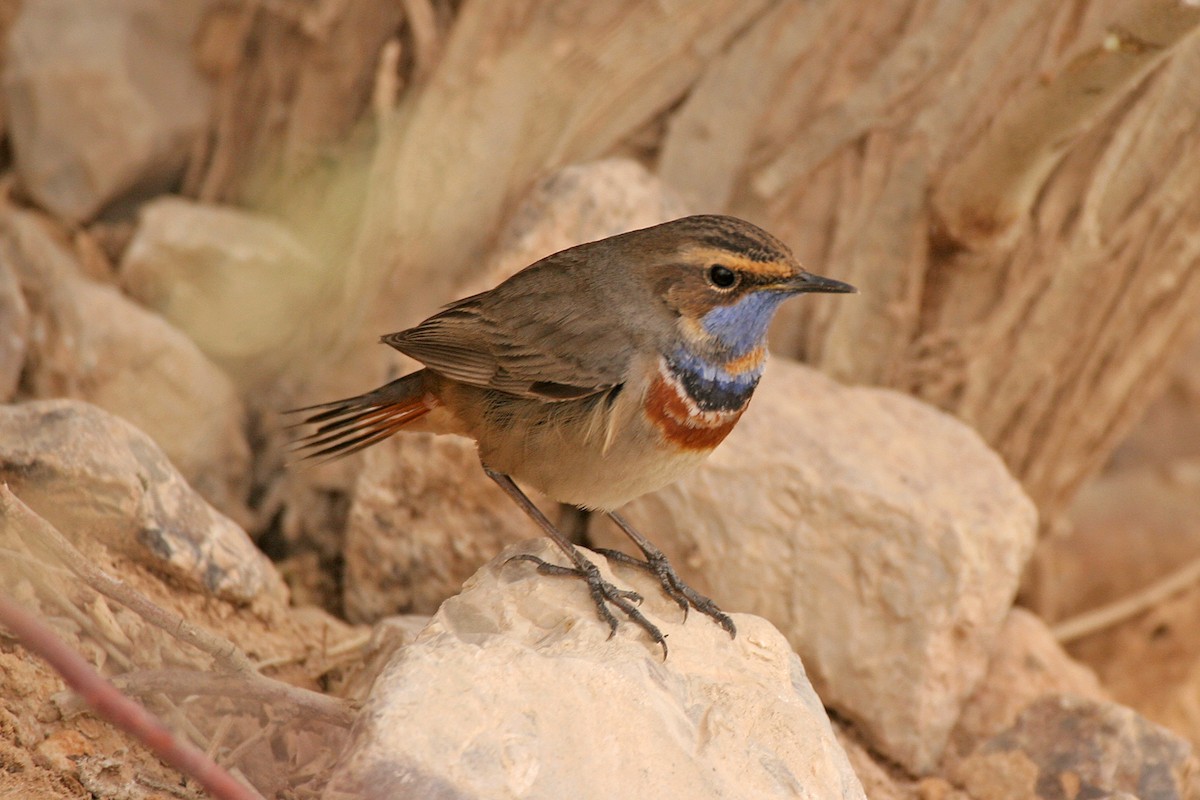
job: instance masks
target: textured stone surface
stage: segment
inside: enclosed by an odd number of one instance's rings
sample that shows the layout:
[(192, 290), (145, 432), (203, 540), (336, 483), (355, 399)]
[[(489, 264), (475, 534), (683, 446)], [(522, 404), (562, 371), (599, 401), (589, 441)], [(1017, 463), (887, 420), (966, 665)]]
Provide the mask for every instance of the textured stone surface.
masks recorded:
[(1069, 695), (1049, 695), (1031, 705), (1011, 727), (981, 745), (976, 752), (957, 766), (951, 776), (976, 800), (1091, 798), (1125, 796), (1148, 800), (1172, 800), (1196, 797), (1200, 787), (1197, 781), (1197, 766), (1187, 741), (1152, 723), (1130, 709), (1111, 702), (1089, 700)]
[(150, 438), (125, 421), (90, 404), (71, 400), (45, 400), (0, 407), (0, 478), (25, 503), (70, 538), (88, 537), (226, 599), (247, 603), (262, 594), (284, 591), (272, 565), (236, 524), (207, 504), (185, 481)]
[(354, 489), (345, 535), (343, 595), (344, 612), (351, 621), (370, 621), (401, 611), (432, 613), (443, 600), (459, 591), (464, 581), (507, 545), (538, 535), (536, 526), (482, 471), (474, 444), (466, 438), (420, 434), (401, 434), (369, 450)]
[(575, 245), (662, 223), (691, 213), (680, 196), (635, 160), (615, 158), (566, 167), (536, 183), (507, 221), (475, 291), (486, 289), (541, 258)]
[[(823, 700), (857, 723), (875, 748), (918, 774), (935, 765), (964, 701), (984, 674), (993, 643), (1016, 591), (1019, 574), (1034, 542), (1036, 511), (996, 456), (968, 427), (925, 404), (892, 391), (844, 387), (806, 367), (775, 358), (739, 426), (696, 474), (629, 505), (626, 516), (666, 552), (684, 576), (728, 611), (747, 611), (764, 616), (782, 629), (802, 657)], [(593, 539), (604, 546), (628, 546), (611, 525), (593, 525)]]
[(1101, 702), (1109, 699), (1092, 670), (1070, 658), (1041, 619), (1023, 608), (1013, 608), (1009, 613), (995, 643), (995, 650), (984, 678), (964, 705), (962, 713), (952, 733), (944, 765), (970, 753), (982, 741), (996, 735), (1013, 724), (1019, 715), (1030, 703), (1047, 694), (1067, 693)]
[[(480, 570), (459, 595), (447, 601), (413, 644), (401, 650), (376, 682), (347, 754), (326, 791), (325, 798), (547, 798), (683, 797), (690, 798), (860, 798), (864, 796), (800, 662), (781, 635), (766, 620), (738, 614), (739, 636), (733, 640), (709, 620), (696, 615), (681, 625), (677, 608), (642, 575), (628, 582), (647, 596), (643, 608), (670, 636), (671, 652), (667, 661), (638, 628), (624, 622), (611, 640), (579, 582), (540, 576), (526, 563), (505, 563), (503, 556)], [(559, 561), (549, 541), (539, 540), (504, 553), (528, 552)]]
[[(913, 781), (907, 780), (908, 775), (902, 777), (892, 774), (874, 759), (865, 746), (849, 731), (842, 725), (834, 722), (834, 731), (848, 758), (853, 769), (863, 786), (866, 796), (872, 800), (914, 800)], [(957, 800), (957, 798), (938, 798), (938, 800)], [(893, 768), (894, 773), (900, 771)]]
[(78, 221), (90, 218), (113, 200), (134, 191), (149, 192), (167, 187), (179, 175), (194, 141), (208, 120), (209, 88), (193, 64), (190, 45), (209, 0), (174, 0), (168, 3), (145, 0), (24, 0), (8, 41), (3, 87), (17, 173), (26, 189), (40, 203), (63, 218)]
[(16, 390), (27, 353), (30, 316), (28, 308), (21, 291), (13, 266), (5, 260), (0, 259), (0, 402), (7, 402)]
[(52, 234), (42, 220), (30, 213), (10, 211), (0, 216), (0, 258), (14, 267), (32, 313), (27, 389), (36, 397), (72, 397), (88, 401), (130, 421), (156, 441), (193, 488), (228, 515), (245, 520), (245, 498), (249, 489), (250, 453), (243, 428), (244, 414), (232, 382), (185, 336), (156, 315), (135, 304), (112, 287), (81, 276), (75, 258)]
[(368, 643), (358, 651), (358, 656), (350, 667), (341, 673), (342, 681), (337, 683), (338, 676), (330, 676), (334, 679), (328, 691), (360, 704), (369, 694), (377, 678), (393, 659), (397, 651), (412, 643), (429, 622), (430, 615), (393, 615), (379, 620), (371, 628)]
[(277, 354), (280, 347), (296, 336), (297, 320), (316, 311), (314, 286), (321, 280), (318, 262), (282, 224), (265, 215), (197, 203), (186, 199), (165, 197), (144, 205), (137, 229), (119, 268), (124, 289), (183, 331), (208, 355), (228, 371), (244, 387), (262, 383), (286, 367)]

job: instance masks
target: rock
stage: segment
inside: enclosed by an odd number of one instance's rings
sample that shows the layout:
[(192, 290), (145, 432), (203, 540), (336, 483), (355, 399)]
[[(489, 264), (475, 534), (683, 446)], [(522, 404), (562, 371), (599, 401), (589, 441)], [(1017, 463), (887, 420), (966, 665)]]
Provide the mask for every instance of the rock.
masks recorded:
[(539, 575), (528, 563), (505, 563), (519, 551), (562, 562), (546, 539), (509, 549), (474, 576), (459, 595), (447, 601), (413, 644), (400, 651), (377, 681), (345, 753), (325, 793), (325, 798), (578, 798), (650, 797), (725, 798), (860, 798), (864, 796), (799, 660), (779, 633), (763, 619), (737, 614), (738, 636), (733, 640), (711, 621), (696, 614), (682, 624), (679, 611), (644, 574), (628, 582), (647, 597), (641, 609), (668, 633), (671, 649), (668, 659), (637, 627), (624, 621), (611, 639), (580, 582)]
[(0, 402), (7, 402), (16, 391), (27, 353), (30, 321), (28, 308), (12, 265), (0, 259)]
[(395, 615), (381, 619), (371, 628), (367, 642), (359, 651), (356, 659), (337, 673), (326, 676), (325, 680), (330, 683), (326, 691), (360, 705), (365, 700), (378, 677), (392, 660), (398, 650), (412, 643), (429, 622), (430, 615)]
[(324, 279), (318, 261), (282, 224), (267, 216), (236, 209), (205, 205), (181, 198), (163, 197), (144, 205), (136, 232), (124, 254), (120, 269), (122, 285), (130, 295), (157, 312), (186, 334), (244, 388), (248, 389), (268, 382), (289, 364), (277, 354), (296, 334), (296, 320), (317, 312), (315, 301), (321, 298), (315, 287)]
[(31, 197), (58, 216), (76, 222), (87, 220), (118, 198), (161, 191), (177, 180), (196, 139), (208, 121), (210, 88), (192, 63), (191, 44), (210, 1), (188, 0), (166, 3), (143, 0), (25, 0), (9, 36), (3, 86), (17, 173)]
[(1189, 743), (1118, 704), (1063, 695), (1049, 695), (1031, 705), (1011, 727), (984, 743), (950, 775), (976, 800), (1087, 798), (1135, 796), (1141, 800), (1167, 800), (1195, 797), (1200, 788)]
[[(864, 745), (859, 742), (854, 735), (843, 726), (835, 722), (833, 728), (838, 740), (845, 752), (854, 772), (862, 783), (865, 795), (872, 800), (912, 800), (919, 795), (914, 792), (912, 782), (907, 780), (898, 780), (874, 759)], [(927, 796), (921, 800), (930, 800)]]
[(1183, 735), (1194, 742), (1200, 742), (1200, 642), (1196, 622), (1200, 615), (1200, 586), (1193, 585), (1168, 598), (1162, 599), (1141, 613), (1113, 626), (1099, 629), (1069, 645), (1071, 653), (1096, 671), (1102, 683), (1116, 701), (1133, 708), (1153, 721)]
[(962, 713), (951, 735), (943, 765), (972, 752), (981, 742), (998, 734), (1015, 723), (1020, 712), (1043, 695), (1065, 693), (1101, 702), (1109, 699), (1092, 670), (1073, 660), (1061, 647), (1045, 624), (1035, 615), (1021, 608), (1013, 608), (1009, 613), (995, 643), (995, 650), (984, 678), (964, 705)]
[(487, 289), (537, 260), (572, 246), (659, 224), (691, 213), (680, 196), (639, 163), (631, 159), (613, 158), (563, 168), (535, 184), (508, 220), (480, 278), (464, 291), (464, 295)]
[(369, 450), (355, 486), (345, 534), (343, 604), (348, 620), (367, 623), (398, 611), (432, 613), (442, 601), (458, 592), (466, 579), (508, 545), (538, 535), (536, 525), (482, 471), (473, 441), (460, 437), (418, 433), (399, 435)]
[(23, 502), (72, 540), (87, 537), (225, 599), (245, 603), (265, 594), (278, 595), (284, 589), (271, 564), (235, 523), (208, 505), (185, 481), (150, 438), (126, 422), (88, 403), (62, 399), (39, 401), (0, 407), (0, 477)]
[(70, 252), (54, 238), (40, 219), (31, 213), (11, 211), (0, 216), (0, 258), (15, 268), (32, 313), (27, 389), (36, 397), (75, 397), (121, 416), (152, 437), (193, 487), (224, 512), (240, 520), (248, 518), (245, 503), (250, 481), (250, 452), (244, 431), (244, 414), (232, 382), (196, 348), (190, 340), (159, 317), (139, 307), (110, 286), (82, 277)]
[[(908, 396), (874, 388), (847, 388), (801, 365), (775, 358), (740, 425), (696, 474), (628, 505), (626, 517), (666, 553), (685, 579), (726, 609), (757, 613), (781, 628), (804, 659), (822, 700), (856, 723), (873, 746), (917, 775), (936, 765), (962, 704), (984, 675), (994, 641), (1013, 598), (1035, 536), (1036, 510), (996, 455), (966, 425)], [(604, 546), (628, 546), (612, 525), (593, 526), (593, 541)]]

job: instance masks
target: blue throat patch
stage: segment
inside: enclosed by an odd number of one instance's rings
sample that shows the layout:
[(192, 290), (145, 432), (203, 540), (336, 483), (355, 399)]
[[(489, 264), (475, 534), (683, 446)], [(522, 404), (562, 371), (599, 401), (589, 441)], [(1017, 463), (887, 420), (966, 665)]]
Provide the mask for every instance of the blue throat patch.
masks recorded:
[(750, 293), (732, 305), (715, 307), (701, 319), (701, 325), (706, 332), (714, 337), (736, 358), (744, 355), (763, 344), (770, 323), (779, 305), (790, 296), (789, 292), (764, 290)]
[(689, 396), (702, 411), (735, 411), (743, 408), (756, 388), (762, 373), (762, 366), (737, 374), (728, 373), (721, 364), (715, 364), (682, 345), (666, 358), (667, 366), (671, 373), (680, 383)]
[[(685, 342), (667, 356), (667, 367), (702, 411), (734, 411), (743, 408), (756, 388), (763, 371), (761, 363), (754, 368), (736, 373), (725, 370), (725, 363), (744, 357), (765, 344), (767, 329), (779, 305), (790, 296), (790, 292), (764, 290), (750, 293), (733, 304), (712, 309), (700, 321), (702, 329), (716, 346), (692, 349)], [(703, 355), (696, 349), (710, 350), (715, 348), (724, 357), (720, 362)]]

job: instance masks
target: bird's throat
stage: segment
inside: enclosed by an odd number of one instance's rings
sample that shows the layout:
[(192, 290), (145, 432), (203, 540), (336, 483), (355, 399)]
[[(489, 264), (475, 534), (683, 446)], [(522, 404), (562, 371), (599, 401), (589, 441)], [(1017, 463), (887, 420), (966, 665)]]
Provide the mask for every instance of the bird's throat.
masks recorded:
[(664, 367), (700, 410), (707, 412), (714, 411), (735, 411), (743, 409), (753, 393), (762, 374), (766, 356), (765, 348), (760, 347), (724, 362), (716, 362), (685, 347), (680, 347), (664, 359)]
[(769, 325), (781, 303), (788, 298), (789, 294), (781, 291), (762, 290), (747, 294), (735, 303), (719, 306), (711, 310), (700, 319), (700, 326), (704, 333), (713, 338), (734, 356), (741, 356), (761, 347), (764, 343)]

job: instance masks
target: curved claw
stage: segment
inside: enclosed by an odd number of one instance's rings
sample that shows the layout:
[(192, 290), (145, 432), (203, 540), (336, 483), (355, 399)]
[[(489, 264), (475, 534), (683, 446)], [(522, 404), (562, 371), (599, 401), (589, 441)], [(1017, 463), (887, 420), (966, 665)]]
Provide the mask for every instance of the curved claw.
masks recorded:
[(656, 550), (648, 550), (645, 560), (638, 559), (620, 551), (599, 548), (594, 550), (611, 561), (640, 569), (649, 572), (657, 578), (665, 593), (681, 607), (685, 622), (690, 608), (694, 608), (712, 619), (730, 634), (731, 638), (736, 638), (736, 626), (730, 617), (726, 614), (709, 598), (697, 592), (680, 579), (664, 554)]
[(546, 561), (536, 556), (529, 554), (519, 554), (506, 560), (505, 565), (514, 561), (528, 561), (537, 565), (537, 573), (545, 575), (566, 576), (579, 574), (579, 570), (554, 564)]
[(506, 560), (505, 564), (515, 561), (528, 561), (537, 565), (537, 573), (545, 575), (580, 578), (586, 582), (599, 616), (610, 628), (609, 640), (615, 636), (619, 622), (609, 609), (608, 604), (616, 606), (633, 622), (643, 629), (655, 643), (661, 646), (665, 661), (668, 651), (665, 635), (636, 608), (632, 603), (643, 603), (643, 597), (637, 592), (621, 589), (604, 579), (595, 565), (585, 561), (586, 566), (581, 568), (567, 567), (554, 564), (531, 554), (518, 554)]
[(651, 563), (631, 556), (621, 551), (604, 548), (593, 548), (593, 551), (602, 555), (609, 561), (641, 569), (650, 572), (659, 578), (660, 583), (665, 592), (682, 609), (684, 620), (686, 621), (690, 606), (686, 596), (654, 569)]
[(580, 577), (587, 583), (599, 616), (610, 626), (610, 638), (615, 632), (618, 623), (608, 607), (608, 602), (616, 606), (651, 636), (663, 648), (664, 660), (667, 655), (667, 647), (663, 633), (634, 607), (631, 601), (641, 602), (642, 598), (637, 593), (619, 589), (603, 579), (595, 565), (581, 554), (575, 546), (565, 538), (514, 482), (510, 476), (496, 471), (484, 463), (483, 470), (543, 531), (571, 560), (575, 567), (571, 568), (551, 564), (531, 554), (520, 554), (507, 560), (525, 560), (536, 563), (539, 574)]

